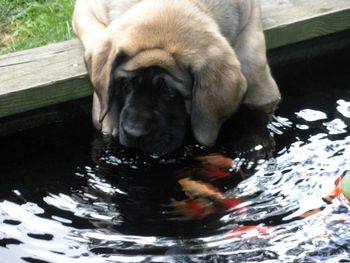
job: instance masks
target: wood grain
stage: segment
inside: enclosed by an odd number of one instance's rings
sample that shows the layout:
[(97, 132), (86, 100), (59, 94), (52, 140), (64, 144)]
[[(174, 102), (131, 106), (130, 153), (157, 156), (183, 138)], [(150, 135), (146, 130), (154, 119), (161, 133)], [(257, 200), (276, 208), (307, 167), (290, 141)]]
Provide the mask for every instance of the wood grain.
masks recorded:
[[(286, 17), (279, 15), (279, 23), (271, 24), (270, 18), (265, 17), (264, 24), (267, 47), (270, 49), (299, 42), (334, 33), (349, 29), (350, 27), (350, 1), (338, 1), (341, 2), (347, 2), (347, 8), (344, 4), (343, 8), (336, 8), (333, 6), (328, 8), (324, 7), (323, 9), (321, 4), (317, 9), (313, 6), (315, 2), (331, 2), (329, 1), (314, 1), (307, 1), (307, 2), (311, 10), (304, 15), (306, 16), (300, 16), (307, 11), (299, 12), (299, 16), (292, 16), (293, 13), (301, 8), (300, 7), (292, 8), (293, 12), (286, 14)], [(276, 10), (275, 12), (285, 13), (285, 10)], [(315, 13), (310, 13), (312, 9)], [(292, 2), (298, 2), (297, 0)]]
[(79, 41), (73, 40), (21, 52), (9, 54), (0, 58), (0, 117), (8, 116), (14, 114), (72, 100), (87, 96), (92, 93), (91, 87), (86, 72), (83, 60), (82, 50)]

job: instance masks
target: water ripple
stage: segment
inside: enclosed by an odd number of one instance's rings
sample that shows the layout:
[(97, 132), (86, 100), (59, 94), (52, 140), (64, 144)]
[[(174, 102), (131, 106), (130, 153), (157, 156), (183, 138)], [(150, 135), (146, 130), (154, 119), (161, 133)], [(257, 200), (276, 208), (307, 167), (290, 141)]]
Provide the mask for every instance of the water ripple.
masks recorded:
[[(18, 184), (14, 188), (9, 179), (7, 191), (8, 197), (0, 201), (0, 262), (78, 262), (91, 263), (114, 262), (337, 262), (350, 259), (350, 203), (342, 196), (332, 196), (336, 179), (350, 167), (350, 138), (346, 113), (347, 104), (340, 100), (337, 109), (343, 116), (322, 113), (318, 110), (299, 109), (291, 116), (276, 116), (269, 128), (277, 143), (277, 150), (273, 157), (267, 160), (254, 160), (254, 171), (251, 177), (244, 177), (240, 172), (245, 162), (238, 156), (207, 155), (207, 150), (194, 145), (187, 146), (183, 156), (166, 160), (159, 157), (129, 156), (124, 151), (119, 155), (109, 151), (105, 151), (97, 164), (91, 163), (69, 170), (68, 174), (59, 173), (58, 180), (52, 180), (53, 188), (39, 188), (41, 178), (25, 187)], [(206, 158), (221, 158), (224, 168), (216, 168), (201, 164), (196, 158), (200, 155)], [(300, 124), (309, 128), (302, 130)], [(318, 121), (327, 118), (327, 122)], [(63, 183), (60, 178), (67, 178)]]

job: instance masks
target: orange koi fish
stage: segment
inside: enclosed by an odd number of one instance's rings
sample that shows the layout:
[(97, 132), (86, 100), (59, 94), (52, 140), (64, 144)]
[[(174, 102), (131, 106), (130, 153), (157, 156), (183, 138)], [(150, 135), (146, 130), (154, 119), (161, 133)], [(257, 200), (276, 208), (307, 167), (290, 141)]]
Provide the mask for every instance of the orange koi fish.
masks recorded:
[[(228, 170), (231, 169), (236, 166), (234, 160), (228, 157), (218, 154), (211, 154), (213, 155), (195, 157), (195, 159), (201, 162), (203, 166), (203, 168), (197, 171), (199, 175), (202, 175), (210, 179), (221, 179), (223, 178), (232, 176), (232, 172)], [(248, 177), (249, 175), (244, 173), (241, 169), (239, 169), (235, 172), (243, 179)]]
[[(171, 204), (175, 209), (176, 213), (184, 215), (186, 218), (195, 219), (201, 219), (212, 214), (217, 213), (224, 212), (239, 205), (242, 202), (238, 199), (234, 199), (228, 198), (221, 193), (217, 188), (209, 184), (200, 181), (196, 181), (188, 178), (179, 179), (179, 183), (185, 193), (189, 198), (185, 200), (179, 201), (173, 199)], [(242, 213), (246, 210), (240, 208), (239, 212)]]
[(182, 215), (188, 219), (197, 220), (203, 219), (204, 218), (214, 213), (215, 212), (214, 208), (210, 202), (208, 200), (200, 198), (196, 198), (198, 199), (187, 199), (182, 201), (178, 201), (174, 199), (171, 200), (171, 205), (175, 208), (175, 212), (178, 214)]
[[(335, 186), (333, 190), (326, 196), (322, 198), (325, 201), (329, 203), (333, 201), (336, 198), (340, 196), (342, 192), (341, 188), (341, 184), (343, 176), (344, 175), (340, 176), (335, 180)], [(299, 217), (297, 218), (304, 219), (311, 216), (321, 212), (324, 209), (320, 208), (317, 208), (306, 212), (301, 215), (297, 216)]]
[(198, 173), (197, 174), (206, 178), (215, 180), (220, 179), (231, 177), (232, 174), (229, 171), (225, 171), (221, 169), (215, 168), (217, 167), (207, 166), (202, 166), (204, 167), (196, 168), (192, 171), (196, 173)]
[(323, 199), (329, 202), (332, 202), (335, 198), (339, 197), (339, 196), (342, 192), (341, 188), (341, 184), (343, 176), (339, 176), (335, 181), (335, 186), (333, 190), (325, 197)]
[(198, 196), (210, 198), (216, 200), (221, 200), (225, 198), (223, 194), (215, 187), (209, 184), (204, 183), (200, 181), (196, 181), (188, 178), (183, 178), (178, 181), (186, 195), (190, 197), (194, 197)]
[(256, 225), (258, 226), (244, 226), (238, 227), (232, 230), (227, 234), (229, 235), (228, 237), (229, 239), (238, 238), (256, 237), (268, 236), (274, 233), (276, 230), (274, 227), (270, 226)]
[(204, 165), (212, 166), (217, 168), (224, 169), (229, 169), (233, 167), (234, 162), (232, 159), (219, 154), (214, 154), (212, 155), (195, 157), (195, 159), (199, 161)]

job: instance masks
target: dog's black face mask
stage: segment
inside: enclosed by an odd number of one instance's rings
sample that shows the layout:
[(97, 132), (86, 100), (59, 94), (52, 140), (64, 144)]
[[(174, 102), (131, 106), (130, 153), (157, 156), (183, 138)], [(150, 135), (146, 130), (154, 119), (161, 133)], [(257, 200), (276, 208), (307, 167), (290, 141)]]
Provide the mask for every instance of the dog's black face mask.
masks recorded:
[(162, 77), (160, 68), (147, 68), (138, 72), (133, 77), (121, 78), (116, 79), (114, 85), (114, 91), (111, 99), (116, 100), (119, 110), (119, 140), (122, 145), (129, 147), (137, 148), (147, 153), (153, 153), (163, 155), (172, 152), (182, 144), (186, 133), (189, 120), (189, 117), (186, 111), (184, 99), (180, 92), (173, 87)]

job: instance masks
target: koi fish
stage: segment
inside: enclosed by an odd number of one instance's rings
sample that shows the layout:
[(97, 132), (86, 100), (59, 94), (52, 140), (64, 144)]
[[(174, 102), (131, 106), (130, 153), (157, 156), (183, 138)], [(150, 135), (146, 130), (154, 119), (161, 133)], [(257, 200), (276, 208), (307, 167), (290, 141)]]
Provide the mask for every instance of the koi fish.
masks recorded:
[(178, 181), (186, 195), (190, 197), (194, 197), (198, 196), (210, 198), (216, 200), (221, 200), (225, 198), (223, 194), (215, 187), (209, 184), (204, 183), (200, 181), (196, 181), (188, 178), (183, 178)]
[(186, 173), (189, 177), (190, 176), (193, 174), (198, 174), (198, 175), (208, 179), (217, 180), (230, 177), (233, 175), (228, 171), (225, 171), (221, 169), (218, 169), (218, 168), (206, 165), (206, 166), (201, 167), (187, 168), (185, 171), (185, 175)]
[(257, 237), (268, 236), (274, 233), (276, 230), (274, 227), (270, 226), (257, 225), (255, 226), (244, 226), (238, 227), (232, 230), (228, 233), (228, 239), (241, 238), (253, 237)]
[[(340, 175), (335, 181), (335, 186), (330, 193), (326, 196), (322, 198), (325, 202), (331, 203), (335, 198), (339, 197), (342, 193), (341, 184), (342, 184), (342, 180), (344, 175)], [(311, 216), (321, 212), (324, 209), (322, 208), (317, 208), (306, 212), (298, 216), (299, 219), (304, 219)]]
[[(187, 218), (194, 219), (202, 219), (212, 214), (216, 213), (220, 213), (224, 212), (241, 204), (241, 200), (237, 199), (228, 198), (224, 195), (215, 187), (209, 184), (200, 181), (196, 181), (188, 178), (179, 179), (179, 183), (185, 193), (189, 198), (185, 200), (179, 201), (172, 199), (171, 205), (174, 207), (176, 212), (183, 215)], [(245, 212), (245, 208), (242, 208), (237, 211), (241, 213)]]
[(233, 160), (227, 157), (217, 154), (214, 155), (202, 156), (195, 157), (195, 159), (201, 162), (202, 166), (200, 167), (194, 167), (186, 168), (184, 172), (190, 176), (195, 173), (208, 179), (212, 179), (214, 180), (226, 178), (232, 176), (231, 172), (228, 169), (232, 168), (233, 162)]
[[(195, 159), (201, 162), (203, 166), (203, 168), (204, 169), (198, 170), (199, 175), (202, 175), (210, 179), (221, 179), (223, 178), (232, 176), (232, 172), (228, 171), (231, 169), (236, 168), (237, 165), (234, 160), (228, 157), (218, 154), (211, 154), (213, 155), (201, 156), (195, 157)], [(243, 179), (244, 179), (250, 176), (249, 175), (245, 173), (240, 169), (235, 169), (237, 174)]]
[[(208, 183), (197, 180), (189, 179), (194, 174), (204, 177), (208, 179), (217, 180), (230, 177), (232, 174), (229, 170), (234, 166), (234, 160), (219, 154), (212, 154), (214, 155), (203, 156), (199, 156), (194, 159), (201, 162), (201, 166), (188, 167), (183, 170), (183, 173), (186, 177), (179, 180), (178, 182), (188, 198), (180, 201), (173, 199), (171, 201), (171, 206), (175, 207), (175, 212), (182, 215), (187, 218), (192, 219), (202, 219), (214, 213), (221, 213), (233, 208), (241, 204), (241, 200), (228, 197), (221, 193), (219, 189)], [(243, 208), (238, 209), (238, 213), (243, 213), (247, 210)]]
[(171, 200), (171, 204), (174, 208), (175, 206), (175, 211), (176, 213), (184, 216), (185, 218), (195, 220), (199, 220), (204, 218), (214, 213), (215, 212), (214, 208), (211, 203), (207, 200), (202, 198), (197, 198), (195, 199), (188, 199), (180, 201), (178, 201), (174, 199)]
[(195, 159), (199, 161), (204, 165), (206, 165), (222, 169), (228, 169), (232, 168), (234, 164), (234, 160), (232, 160), (232, 159), (219, 154), (214, 154), (212, 155), (195, 157)]
[(340, 176), (335, 180), (335, 186), (333, 190), (325, 197), (323, 198), (325, 201), (332, 202), (335, 198), (339, 197), (339, 196), (342, 192), (341, 185), (343, 176), (344, 175)]

